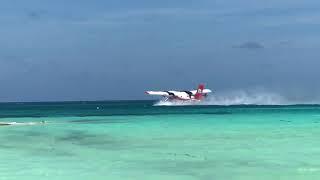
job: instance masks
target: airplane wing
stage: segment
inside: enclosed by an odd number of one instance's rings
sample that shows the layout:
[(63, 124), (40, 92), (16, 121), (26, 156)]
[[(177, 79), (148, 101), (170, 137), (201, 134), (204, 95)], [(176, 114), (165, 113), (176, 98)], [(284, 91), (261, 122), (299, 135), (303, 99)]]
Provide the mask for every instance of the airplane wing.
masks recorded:
[[(213, 92), (209, 89), (203, 89), (202, 93), (205, 94), (206, 94)], [(197, 92), (197, 90), (194, 90), (190, 91), (194, 96)]]
[(147, 91), (144, 93), (151, 95), (155, 95), (169, 97), (174, 96), (174, 94), (169, 92), (170, 91)]

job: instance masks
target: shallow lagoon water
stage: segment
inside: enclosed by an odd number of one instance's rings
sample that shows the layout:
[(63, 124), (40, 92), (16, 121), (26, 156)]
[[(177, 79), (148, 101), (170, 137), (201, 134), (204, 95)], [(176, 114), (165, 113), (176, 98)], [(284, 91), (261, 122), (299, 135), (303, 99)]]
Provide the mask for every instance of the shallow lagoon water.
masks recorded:
[(200, 179), (267, 179), (320, 179), (320, 106), (195, 106), (173, 107), (154, 107), (152, 101), (122, 101), (118, 102), (93, 102), (0, 104), (1, 121), (12, 122), (37, 122), (46, 121), (46, 124), (27, 126), (0, 126), (0, 179), (87, 179), (181, 179), (185, 180)]

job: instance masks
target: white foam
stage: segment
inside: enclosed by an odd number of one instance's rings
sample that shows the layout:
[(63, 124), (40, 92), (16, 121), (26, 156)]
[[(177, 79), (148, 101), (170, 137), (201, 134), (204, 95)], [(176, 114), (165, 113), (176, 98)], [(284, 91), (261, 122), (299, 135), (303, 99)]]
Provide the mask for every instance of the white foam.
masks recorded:
[(184, 101), (165, 101), (161, 100), (157, 102), (153, 105), (156, 106), (180, 106), (195, 105), (199, 105), (203, 104), (200, 102)]

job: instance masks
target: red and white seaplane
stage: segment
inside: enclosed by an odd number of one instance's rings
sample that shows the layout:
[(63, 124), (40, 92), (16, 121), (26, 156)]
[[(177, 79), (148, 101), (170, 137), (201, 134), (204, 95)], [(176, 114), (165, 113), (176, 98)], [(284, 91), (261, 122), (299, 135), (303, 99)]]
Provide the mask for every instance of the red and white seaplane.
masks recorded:
[(202, 84), (200, 84), (197, 90), (185, 91), (177, 91), (173, 90), (165, 91), (146, 91), (145, 93), (149, 95), (163, 96), (164, 97), (164, 101), (183, 101), (181, 102), (190, 101), (202, 101), (206, 96), (207, 98), (208, 93), (209, 93), (213, 92), (209, 89), (205, 89), (205, 86)]

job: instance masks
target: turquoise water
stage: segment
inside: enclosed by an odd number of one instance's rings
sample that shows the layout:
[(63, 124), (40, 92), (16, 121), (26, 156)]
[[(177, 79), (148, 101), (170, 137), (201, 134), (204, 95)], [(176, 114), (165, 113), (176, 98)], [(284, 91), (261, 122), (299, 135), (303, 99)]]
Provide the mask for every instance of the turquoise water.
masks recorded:
[(154, 102), (148, 101), (121, 101), (117, 102), (81, 102), (59, 103), (8, 103), (0, 104), (0, 122), (37, 122), (46, 121), (46, 124), (4, 126), (0, 126), (0, 179), (14, 180), (19, 179), (67, 179), (82, 180), (93, 179), (97, 180), (108, 179), (116, 180), (121, 179), (179, 179), (184, 180), (237, 179), (259, 179), (263, 180), (278, 179), (320, 179), (320, 106), (196, 106), (166, 107), (152, 106)]

